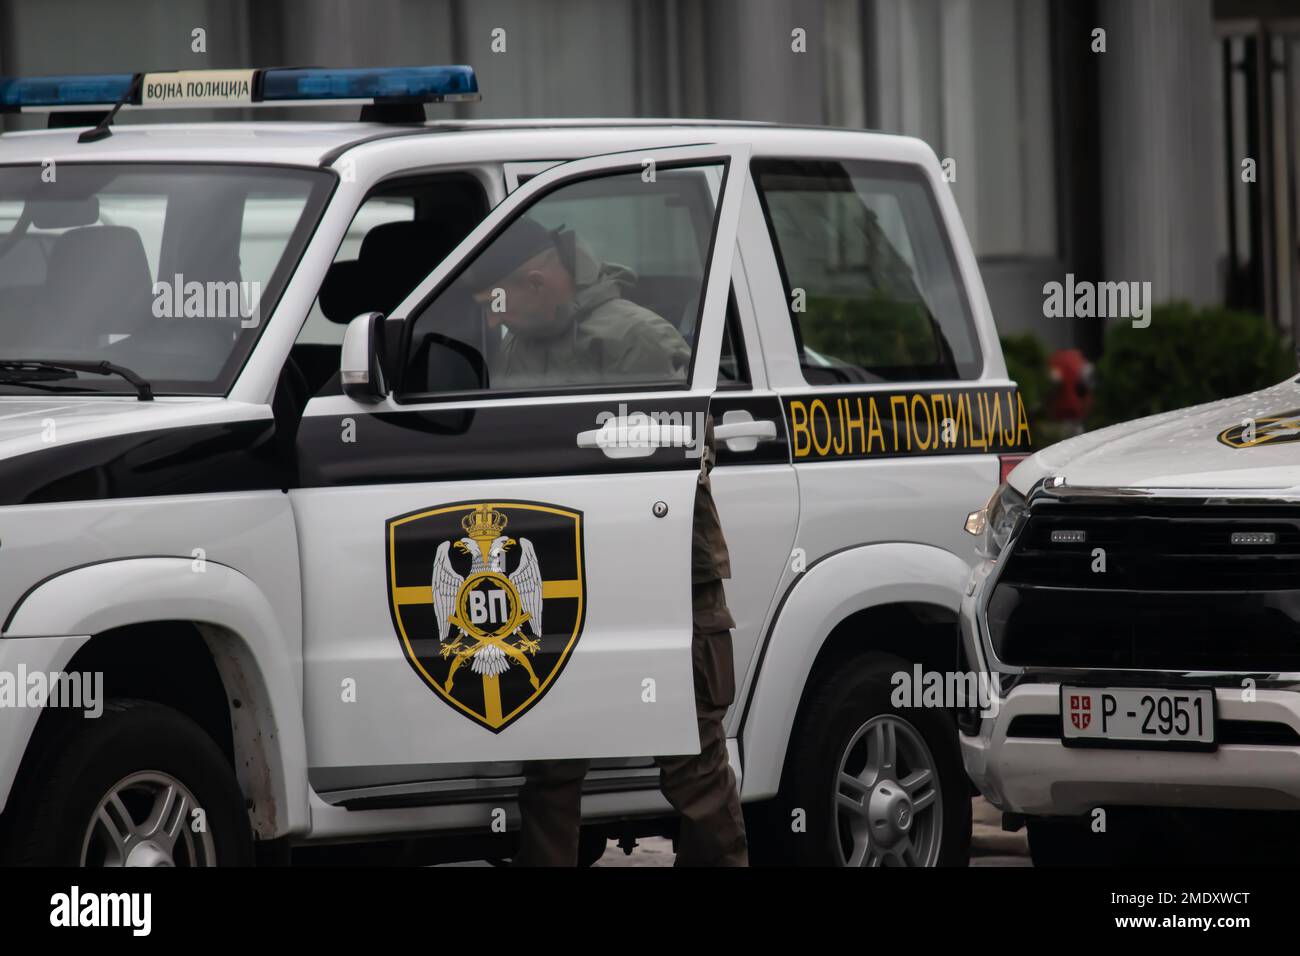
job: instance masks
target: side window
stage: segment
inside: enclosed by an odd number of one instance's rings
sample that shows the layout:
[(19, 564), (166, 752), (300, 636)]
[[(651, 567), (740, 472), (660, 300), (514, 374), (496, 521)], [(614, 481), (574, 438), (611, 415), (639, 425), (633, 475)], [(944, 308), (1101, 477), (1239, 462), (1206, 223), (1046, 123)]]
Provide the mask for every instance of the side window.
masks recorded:
[(298, 340), (302, 342), (341, 344), (347, 321), (368, 309), (355, 309), (360, 296), (375, 297), (370, 289), (362, 293), (357, 287), (357, 281), (364, 268), (360, 261), (362, 243), (376, 228), (396, 223), (413, 223), (415, 204), (413, 196), (401, 194), (390, 190), (367, 198), (361, 205), (349, 226)]
[(904, 163), (762, 160), (752, 166), (782, 272), (805, 380), (813, 385), (910, 380), (918, 381), (977, 377), (982, 367), (970, 309), (935, 199), (921, 170)]
[(370, 311), (387, 313), (397, 306), (483, 218), (489, 209), (486, 193), (476, 178), (459, 172), (388, 182), (375, 189), (360, 205), (319, 290), (318, 297), (296, 341), (292, 357), (305, 376), (310, 393), (316, 393), (338, 370), (340, 348), (347, 323), (357, 315)]
[(688, 382), (722, 169), (718, 163), (658, 169), (648, 182), (639, 168), (568, 183), (541, 196), (471, 257), (454, 279), (411, 319), (401, 396), (473, 391), (532, 392), (590, 387), (682, 387)]

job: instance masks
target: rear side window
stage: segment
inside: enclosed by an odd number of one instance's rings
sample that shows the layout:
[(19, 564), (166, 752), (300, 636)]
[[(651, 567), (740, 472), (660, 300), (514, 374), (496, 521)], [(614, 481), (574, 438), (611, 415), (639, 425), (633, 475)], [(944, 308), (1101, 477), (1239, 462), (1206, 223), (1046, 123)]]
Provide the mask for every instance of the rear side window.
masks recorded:
[(757, 160), (752, 168), (781, 269), (805, 381), (812, 385), (976, 378), (982, 369), (970, 308), (936, 203), (921, 169), (906, 164), (852, 161)]

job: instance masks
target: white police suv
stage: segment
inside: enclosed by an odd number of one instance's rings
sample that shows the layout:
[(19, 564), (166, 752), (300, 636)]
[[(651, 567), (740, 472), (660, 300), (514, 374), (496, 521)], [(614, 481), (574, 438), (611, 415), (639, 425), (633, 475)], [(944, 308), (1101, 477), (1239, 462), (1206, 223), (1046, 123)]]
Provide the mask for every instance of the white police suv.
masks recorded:
[[(890, 706), (891, 676), (955, 667), (959, 602), (976, 553), (960, 524), (1030, 441), (1024, 409), (1006, 373), (975, 261), (934, 153), (917, 140), (849, 131), (678, 121), (425, 122), (423, 104), (478, 96), (469, 67), (371, 70), (286, 69), (0, 80), (0, 109), (50, 112), (52, 130), (0, 135), (0, 851), (5, 861), (98, 865), (236, 864), (344, 844), (427, 846), (421, 859), (508, 856), (524, 760), (595, 757), (583, 799), (592, 859), (609, 839), (664, 832), (669, 816), (650, 757), (698, 750), (691, 662), (690, 538), (703, 421), (716, 421), (714, 488), (732, 557), (736, 698), (726, 722), (757, 859), (857, 865), (963, 863), (968, 851), (970, 802), (950, 709)], [(574, 321), (518, 367), (528, 283), (486, 283), (481, 268), (522, 221), (543, 227), (577, 291), (569, 315), (622, 297), (658, 319), (612, 343)], [(361, 103), (359, 122), (112, 125), (118, 109)]]
[(1031, 851), (1036, 863), (1269, 861), (1285, 859), (1284, 840), (1296, 839), (1295, 811), (1300, 804), (1300, 603), (1295, 576), (1300, 563), (1300, 473), (1293, 444), (1300, 438), (1300, 386), (1289, 380), (1266, 390), (1105, 428), (1049, 447), (1022, 463), (968, 526), (981, 537), (987, 559), (974, 573), (962, 615), (965, 655), (1000, 684), (1001, 696), (982, 713), (964, 713), (962, 744), (965, 766), (986, 797), (1015, 818), (1027, 818)]

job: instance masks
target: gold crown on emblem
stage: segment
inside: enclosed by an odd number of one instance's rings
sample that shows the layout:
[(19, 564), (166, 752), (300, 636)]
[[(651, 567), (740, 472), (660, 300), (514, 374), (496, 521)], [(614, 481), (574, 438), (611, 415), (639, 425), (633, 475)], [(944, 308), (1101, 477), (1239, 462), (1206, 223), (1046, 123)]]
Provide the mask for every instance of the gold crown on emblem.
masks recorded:
[(488, 505), (475, 506), (473, 513), (464, 516), (461, 520), (461, 525), (467, 536), (475, 540), (493, 540), (502, 534), (508, 522), (507, 516)]

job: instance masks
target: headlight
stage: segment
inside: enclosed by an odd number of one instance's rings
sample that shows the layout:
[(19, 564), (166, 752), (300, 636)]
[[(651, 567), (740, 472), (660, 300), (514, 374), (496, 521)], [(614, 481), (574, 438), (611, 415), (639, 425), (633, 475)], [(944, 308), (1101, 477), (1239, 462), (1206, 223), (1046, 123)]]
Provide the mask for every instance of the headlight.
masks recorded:
[(968, 515), (965, 524), (965, 531), (979, 538), (978, 551), (983, 557), (995, 560), (1006, 545), (1018, 521), (1026, 510), (1026, 500), (1020, 493), (1004, 482), (997, 489), (983, 508)]

